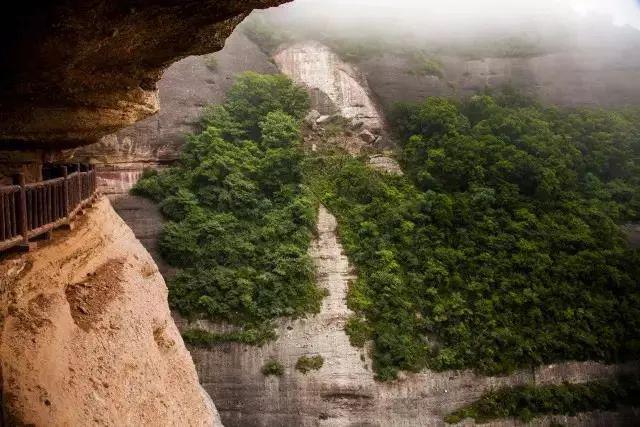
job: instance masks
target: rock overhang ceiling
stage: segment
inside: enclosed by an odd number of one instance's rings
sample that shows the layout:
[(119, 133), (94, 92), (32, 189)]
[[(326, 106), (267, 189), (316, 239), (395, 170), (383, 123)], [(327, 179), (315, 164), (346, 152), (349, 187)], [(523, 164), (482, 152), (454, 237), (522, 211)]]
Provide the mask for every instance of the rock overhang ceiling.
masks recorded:
[(159, 108), (156, 85), (166, 67), (183, 57), (213, 52), (222, 48), (227, 37), (251, 10), (279, 5), (291, 0), (70, 0), (55, 2), (24, 0), (2, 14), (0, 33), (3, 38), (0, 57), (0, 149), (60, 149), (87, 144), (155, 113)]

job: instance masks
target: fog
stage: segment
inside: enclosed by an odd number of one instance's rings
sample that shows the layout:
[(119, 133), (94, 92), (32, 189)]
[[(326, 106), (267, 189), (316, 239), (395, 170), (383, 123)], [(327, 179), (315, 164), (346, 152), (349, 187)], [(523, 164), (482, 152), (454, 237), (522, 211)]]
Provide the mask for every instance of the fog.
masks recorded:
[(331, 37), (354, 37), (402, 40), (407, 43), (417, 40), (423, 41), (466, 44), (475, 43), (481, 38), (488, 40), (506, 36), (526, 37), (541, 45), (584, 43), (615, 46), (621, 38), (636, 39), (640, 32), (640, 0), (295, 0), (294, 2), (259, 14), (262, 18), (293, 32), (322, 34)]
[(372, 22), (381, 22), (392, 16), (399, 23), (420, 24), (416, 21), (431, 22), (470, 23), (474, 25), (482, 20), (500, 26), (517, 22), (525, 22), (529, 20), (559, 19), (570, 20), (580, 17), (593, 17), (619, 25), (629, 25), (640, 29), (640, 0), (634, 0), (295, 0), (294, 3), (283, 7), (295, 11), (312, 11), (321, 15), (329, 15), (336, 20), (355, 19)]

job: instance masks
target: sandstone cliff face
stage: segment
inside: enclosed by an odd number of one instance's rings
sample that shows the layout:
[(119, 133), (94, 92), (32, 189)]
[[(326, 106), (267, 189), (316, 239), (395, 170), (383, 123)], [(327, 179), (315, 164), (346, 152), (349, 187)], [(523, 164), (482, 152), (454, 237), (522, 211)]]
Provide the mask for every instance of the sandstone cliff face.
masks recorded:
[(148, 425), (158, 426), (181, 425), (206, 426), (221, 425), (215, 407), (199, 385), (194, 366), (169, 312), (166, 286), (153, 261), (126, 225), (115, 213), (106, 199), (101, 199), (78, 220), (74, 231), (57, 231), (52, 240), (29, 254), (5, 256), (0, 262), (0, 298), (1, 302), (0, 357), (2, 369), (2, 396), (5, 420), (11, 425)]
[(156, 83), (170, 64), (189, 55), (200, 55), (219, 50), (236, 25), (253, 9), (279, 5), (288, 0), (254, 0), (240, 1), (218, 0), (141, 0), (67, 0), (56, 2), (26, 0), (15, 4), (2, 15), (0, 29), (4, 42), (0, 51), (0, 61), (3, 65), (0, 75), (0, 101), (2, 108), (0, 119), (0, 149), (12, 146), (22, 149), (37, 147), (56, 148), (86, 144), (157, 112)]
[[(235, 74), (250, 70), (262, 73), (277, 73), (277, 68), (264, 53), (241, 32), (236, 31), (229, 37), (223, 50), (212, 55), (188, 57), (174, 64), (166, 70), (158, 85), (162, 108), (160, 112), (136, 124), (111, 135), (106, 136), (96, 143), (71, 151), (68, 155), (76, 161), (92, 162), (99, 164), (99, 184), (102, 192), (109, 195), (126, 195), (141, 175), (144, 168), (150, 167), (155, 168), (178, 159), (187, 134), (197, 130), (199, 116), (204, 105), (222, 102), (233, 83)], [(129, 222), (135, 231), (137, 227)], [(211, 56), (216, 60), (210, 61)]]

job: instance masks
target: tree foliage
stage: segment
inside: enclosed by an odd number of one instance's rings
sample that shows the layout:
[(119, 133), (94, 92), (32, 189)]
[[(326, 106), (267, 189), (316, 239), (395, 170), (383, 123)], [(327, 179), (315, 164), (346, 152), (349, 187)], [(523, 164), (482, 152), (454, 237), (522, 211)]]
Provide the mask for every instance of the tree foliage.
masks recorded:
[(285, 370), (283, 365), (279, 361), (275, 360), (268, 360), (263, 366), (261, 370), (264, 376), (275, 376), (279, 377), (283, 375)]
[(640, 381), (638, 377), (629, 376), (607, 381), (594, 381), (582, 384), (570, 384), (535, 386), (529, 385), (503, 388), (487, 393), (475, 402), (456, 411), (444, 418), (447, 423), (457, 423), (466, 418), (472, 418), (478, 423), (482, 424), (496, 419), (507, 418), (517, 418), (524, 422), (530, 422), (533, 418), (543, 415), (563, 415), (574, 416), (578, 413), (598, 410), (609, 411), (616, 411), (620, 405), (633, 406), (640, 406)]
[(323, 294), (316, 286), (313, 265), (307, 253), (315, 223), (316, 203), (302, 184), (299, 119), (303, 116), (308, 104), (307, 93), (282, 76), (270, 76), (247, 73), (238, 78), (225, 104), (208, 108), (202, 119), (204, 131), (188, 138), (178, 165), (163, 172), (144, 176), (133, 191), (156, 200), (168, 221), (160, 238), (160, 254), (179, 271), (169, 282), (171, 306), (187, 317), (223, 320), (246, 328), (233, 336), (222, 335), (212, 336), (193, 331), (189, 339), (205, 346), (224, 339), (260, 343), (265, 336), (264, 330), (269, 321), (281, 316), (298, 316), (317, 311)]
[(380, 380), (394, 378), (399, 369), (417, 371), (426, 367), (438, 370), (470, 368), (489, 374), (510, 372), (518, 368), (565, 360), (595, 360), (614, 362), (640, 357), (640, 255), (628, 246), (619, 224), (640, 219), (640, 130), (636, 112), (546, 109), (516, 94), (508, 93), (495, 97), (479, 95), (459, 104), (434, 97), (420, 104), (399, 106), (392, 118), (402, 140), (401, 157), (406, 176), (391, 176), (369, 169), (363, 160), (341, 155), (319, 156), (309, 162), (307, 179), (316, 194), (338, 217), (343, 245), (359, 272), (349, 291), (349, 305), (358, 314), (346, 324), (353, 342), (360, 344), (369, 336), (374, 340), (374, 367)]
[(297, 361), (295, 366), (296, 370), (297, 370), (306, 375), (306, 374), (312, 370), (318, 370), (324, 365), (324, 360), (322, 356), (318, 355), (313, 356), (309, 356), (303, 355)]

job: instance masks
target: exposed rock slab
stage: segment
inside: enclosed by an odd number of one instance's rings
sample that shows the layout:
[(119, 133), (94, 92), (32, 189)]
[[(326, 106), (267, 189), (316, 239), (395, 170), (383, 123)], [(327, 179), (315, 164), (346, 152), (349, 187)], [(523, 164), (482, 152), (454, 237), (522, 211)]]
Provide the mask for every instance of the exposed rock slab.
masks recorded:
[(274, 59), (282, 73), (288, 76), (297, 83), (304, 85), (310, 90), (314, 108), (324, 114), (330, 114), (326, 100), (329, 100), (334, 109), (344, 118), (361, 120), (368, 129), (378, 133), (383, 129), (383, 118), (370, 96), (366, 78), (358, 71), (356, 67), (341, 60), (330, 48), (316, 41), (307, 41), (284, 47), (274, 55)]
[(10, 146), (22, 149), (37, 147), (55, 148), (86, 144), (155, 113), (158, 109), (156, 83), (170, 64), (189, 55), (200, 55), (219, 50), (233, 29), (252, 9), (280, 5), (288, 0), (250, 0), (240, 1), (218, 0), (108, 0), (68, 0), (57, 2), (25, 1), (14, 3), (1, 17), (0, 33), (4, 41), (0, 55), (3, 66), (0, 72), (0, 149)]
[(388, 156), (382, 155), (374, 155), (369, 158), (369, 166), (374, 169), (390, 174), (397, 175), (403, 175), (403, 171), (397, 161), (393, 158)]
[(127, 226), (115, 213), (106, 199), (102, 199), (80, 219), (74, 232), (57, 231), (52, 241), (25, 255), (12, 255), (0, 260), (0, 293), (2, 313), (0, 352), (4, 414), (9, 425), (57, 426), (62, 425), (150, 425), (159, 426), (180, 425), (209, 426), (221, 425), (215, 408), (198, 383), (195, 368), (169, 312), (166, 285), (155, 264)]

